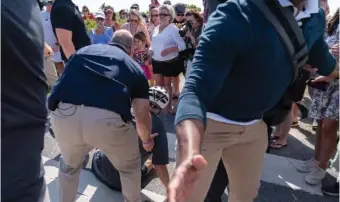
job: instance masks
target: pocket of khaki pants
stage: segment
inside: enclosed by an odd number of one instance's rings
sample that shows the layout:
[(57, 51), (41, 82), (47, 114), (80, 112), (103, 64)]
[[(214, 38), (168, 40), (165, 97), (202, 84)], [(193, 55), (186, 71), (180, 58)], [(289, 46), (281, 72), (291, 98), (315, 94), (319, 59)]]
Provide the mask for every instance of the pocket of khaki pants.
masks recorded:
[(60, 119), (66, 119), (73, 116), (77, 111), (77, 106), (72, 104), (62, 103), (60, 103), (57, 108), (53, 111), (52, 110), (51, 115), (53, 118)]

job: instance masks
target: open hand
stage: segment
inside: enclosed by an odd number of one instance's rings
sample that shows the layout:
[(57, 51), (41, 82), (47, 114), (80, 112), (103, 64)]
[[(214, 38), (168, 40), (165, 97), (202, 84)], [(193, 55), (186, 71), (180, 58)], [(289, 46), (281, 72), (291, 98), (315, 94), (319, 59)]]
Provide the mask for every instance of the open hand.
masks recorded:
[(325, 76), (318, 76), (318, 77), (311, 81), (311, 83), (318, 83), (323, 82), (330, 83), (333, 79), (333, 78)]
[(203, 169), (207, 166), (207, 162), (205, 160), (202, 155), (195, 155), (185, 160), (177, 167), (169, 184), (168, 189), (168, 202), (185, 202), (191, 195), (193, 191), (195, 183), (196, 183)]

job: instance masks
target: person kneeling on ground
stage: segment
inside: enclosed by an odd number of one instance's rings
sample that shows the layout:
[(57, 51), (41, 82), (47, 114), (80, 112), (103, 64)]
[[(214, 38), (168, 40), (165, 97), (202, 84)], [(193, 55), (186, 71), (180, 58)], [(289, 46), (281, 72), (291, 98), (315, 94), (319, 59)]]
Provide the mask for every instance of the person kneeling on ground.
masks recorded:
[[(169, 162), (168, 147), (168, 143), (165, 129), (162, 120), (157, 116), (169, 103), (169, 96), (167, 92), (161, 87), (156, 86), (149, 89), (150, 109), (151, 116), (152, 120), (152, 127), (151, 136), (154, 137), (154, 146), (152, 152), (146, 152), (143, 148), (142, 142), (139, 141), (142, 163), (142, 181), (152, 169), (152, 165), (155, 170), (158, 176), (166, 189), (168, 185), (169, 181), (169, 174), (166, 166)], [(97, 179), (110, 188), (116, 190), (121, 190), (121, 185), (119, 175), (119, 173), (106, 156), (104, 152), (98, 149), (93, 156), (92, 165), (92, 170)]]

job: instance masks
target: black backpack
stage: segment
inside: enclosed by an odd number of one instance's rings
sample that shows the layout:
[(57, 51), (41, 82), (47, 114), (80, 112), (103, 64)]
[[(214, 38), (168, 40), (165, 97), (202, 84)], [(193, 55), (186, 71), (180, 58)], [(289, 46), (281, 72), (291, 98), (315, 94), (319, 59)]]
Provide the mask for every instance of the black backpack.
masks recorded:
[(291, 110), (292, 103), (300, 101), (303, 97), (306, 86), (306, 83), (310, 76), (310, 73), (306, 71), (302, 68), (306, 63), (308, 59), (308, 49), (302, 31), (293, 15), (292, 7), (282, 7), (277, 0), (251, 0), (259, 9), (276, 30), (280, 37), (281, 41), (284, 45), (291, 58), (293, 70), (293, 78), (290, 86), (276, 105), (271, 109), (264, 113), (263, 119), (269, 127), (278, 125), (283, 122)]

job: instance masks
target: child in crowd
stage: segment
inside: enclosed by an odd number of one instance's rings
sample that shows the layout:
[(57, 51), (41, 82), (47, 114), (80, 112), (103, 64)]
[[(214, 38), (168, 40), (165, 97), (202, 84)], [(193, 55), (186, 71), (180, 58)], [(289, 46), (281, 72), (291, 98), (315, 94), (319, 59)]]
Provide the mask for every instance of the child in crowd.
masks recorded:
[(149, 64), (150, 55), (148, 50), (146, 47), (146, 43), (147, 41), (146, 36), (144, 32), (137, 32), (134, 36), (134, 44), (133, 57), (136, 62), (140, 65), (144, 73), (144, 74), (149, 81), (150, 83), (151, 77), (151, 72), (148, 66)]

